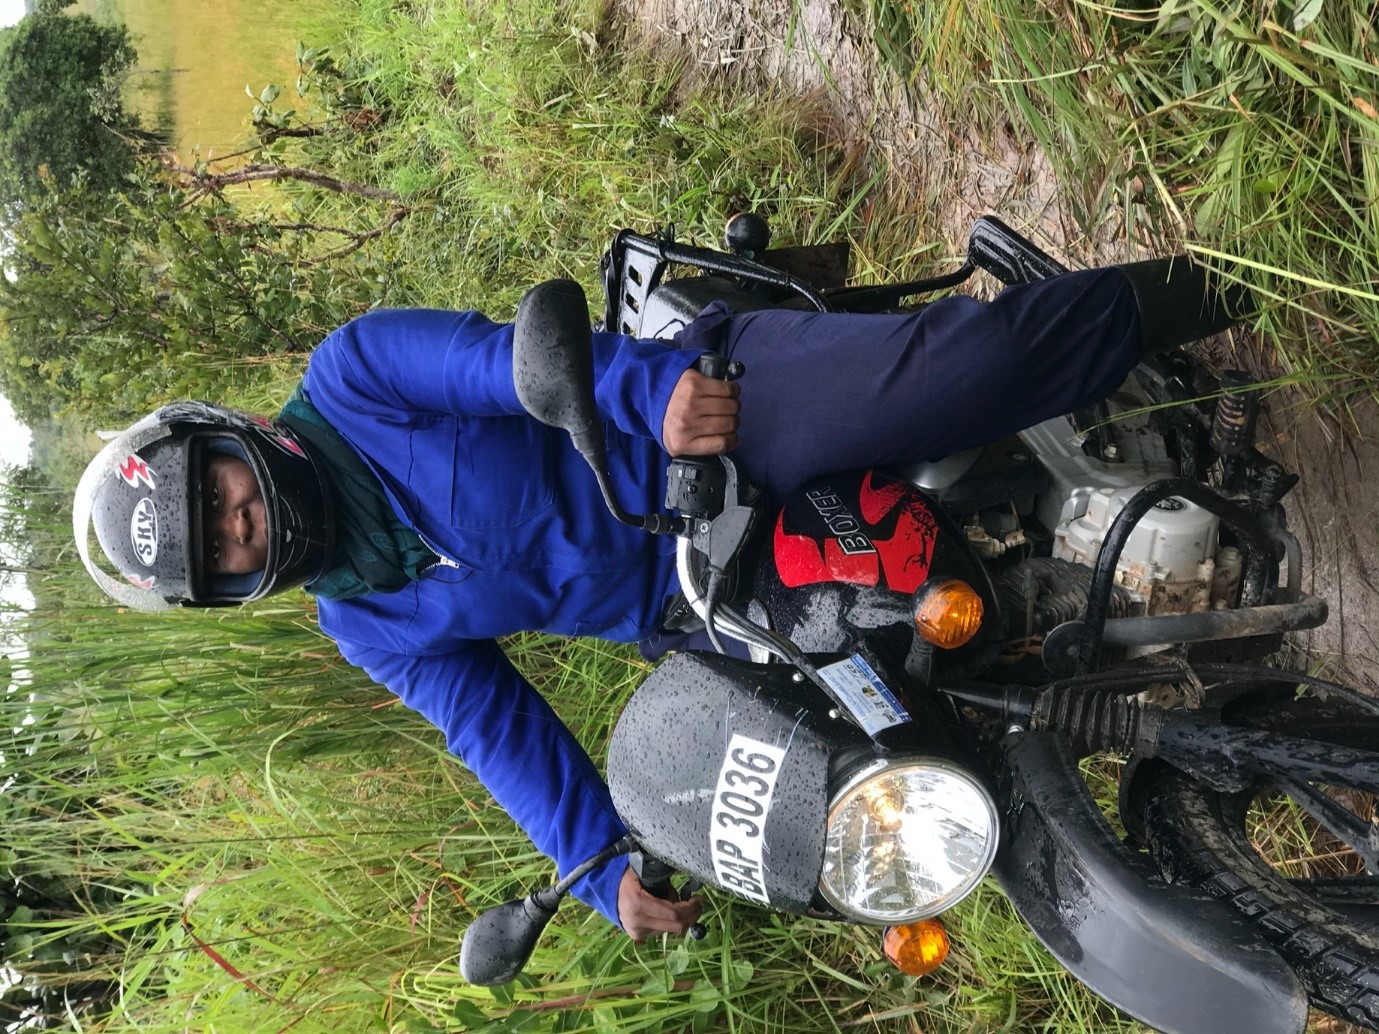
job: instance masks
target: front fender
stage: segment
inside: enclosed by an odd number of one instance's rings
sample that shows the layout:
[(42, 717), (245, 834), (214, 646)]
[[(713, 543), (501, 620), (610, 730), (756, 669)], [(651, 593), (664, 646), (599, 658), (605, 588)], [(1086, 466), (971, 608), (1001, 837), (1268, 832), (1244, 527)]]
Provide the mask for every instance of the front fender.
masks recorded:
[(1307, 997), (1297, 977), (1278, 954), (1247, 923), (1207, 894), (1161, 881), (1150, 864), (1120, 842), (1093, 801), (1078, 770), (1077, 760), (1062, 735), (1040, 732), (1012, 732), (1000, 744), (1009, 778), (1002, 779), (1006, 828), (994, 872), (1015, 908), (1058, 961), (1103, 999), (1164, 1034), (1206, 1034), (1247, 1031), (1257, 1034), (1301, 1034), (1307, 1022)]

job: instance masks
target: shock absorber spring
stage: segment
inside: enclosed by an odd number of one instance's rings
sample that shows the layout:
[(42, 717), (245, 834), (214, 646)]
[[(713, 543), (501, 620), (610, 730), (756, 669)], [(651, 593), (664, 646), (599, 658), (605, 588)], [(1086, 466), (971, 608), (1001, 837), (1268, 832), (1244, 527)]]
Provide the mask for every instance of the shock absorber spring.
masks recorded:
[(1259, 405), (1259, 390), (1247, 387), (1254, 382), (1250, 374), (1237, 370), (1227, 370), (1222, 373), (1220, 384), (1223, 393), (1216, 401), (1211, 428), (1210, 443), (1213, 450), (1222, 457), (1239, 457), (1254, 445)]
[(1289, 473), (1279, 464), (1271, 462), (1264, 465), (1260, 472), (1258, 494), (1259, 506), (1262, 511), (1270, 510), (1279, 503), (1298, 481), (1298, 476)]

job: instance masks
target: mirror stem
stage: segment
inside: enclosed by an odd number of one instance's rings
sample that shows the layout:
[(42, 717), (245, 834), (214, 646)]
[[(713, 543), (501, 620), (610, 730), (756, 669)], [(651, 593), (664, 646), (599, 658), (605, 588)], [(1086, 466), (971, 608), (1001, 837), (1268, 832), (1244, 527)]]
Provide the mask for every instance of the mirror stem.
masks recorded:
[(653, 513), (642, 516), (634, 515), (623, 509), (615, 498), (610, 477), (600, 461), (603, 455), (601, 428), (598, 428), (598, 444), (596, 452), (586, 448), (586, 442), (595, 436), (594, 431), (572, 436), (575, 446), (592, 469), (607, 507), (614, 517), (622, 523), (655, 535), (688, 535), (690, 526), (689, 521), (685, 518), (662, 513)]
[(541, 893), (562, 896), (568, 892), (571, 886), (590, 871), (604, 864), (617, 856), (626, 854), (638, 847), (635, 840), (630, 834), (621, 838), (597, 854), (580, 864), (554, 886)]

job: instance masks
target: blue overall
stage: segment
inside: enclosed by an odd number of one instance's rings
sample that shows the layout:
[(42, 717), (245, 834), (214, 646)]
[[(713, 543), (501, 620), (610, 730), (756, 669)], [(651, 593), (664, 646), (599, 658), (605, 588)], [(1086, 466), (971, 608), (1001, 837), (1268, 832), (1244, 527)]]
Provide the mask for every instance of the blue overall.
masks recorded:
[[(398, 592), (319, 602), (319, 623), (345, 656), (444, 732), (447, 743), (563, 874), (625, 833), (597, 769), (558, 717), (506, 658), (496, 638), (525, 629), (634, 642), (656, 633), (665, 604), (677, 592), (672, 540), (633, 531), (608, 514), (590, 470), (565, 436), (528, 418), (517, 401), (511, 374), (512, 329), (474, 313), (395, 309), (370, 313), (337, 330), (313, 353), (302, 387), (311, 401), (379, 476), (397, 513), (445, 560)], [(1080, 272), (1005, 291), (991, 304), (953, 296), (909, 316), (857, 316), (770, 310), (734, 315), (712, 305), (671, 344), (595, 334), (596, 403), (605, 420), (610, 469), (619, 501), (633, 513), (661, 509), (667, 460), (659, 437), (672, 388), (703, 348), (714, 348), (743, 361), (740, 463), (747, 476), (779, 498), (807, 479), (841, 469), (937, 458), (1103, 398), (1116, 388), (1139, 357), (1139, 316), (1128, 280), (1116, 269)], [(616, 924), (620, 858), (579, 880), (574, 891)]]

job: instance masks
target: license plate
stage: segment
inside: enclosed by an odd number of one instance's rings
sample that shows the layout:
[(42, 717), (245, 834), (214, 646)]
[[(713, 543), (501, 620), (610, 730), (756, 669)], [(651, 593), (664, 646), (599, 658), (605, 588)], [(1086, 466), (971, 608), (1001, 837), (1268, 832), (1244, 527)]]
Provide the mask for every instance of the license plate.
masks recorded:
[(785, 749), (735, 734), (730, 739), (715, 791), (710, 818), (711, 856), (719, 885), (751, 900), (768, 905), (763, 859), (764, 831), (774, 789), (785, 755)]

